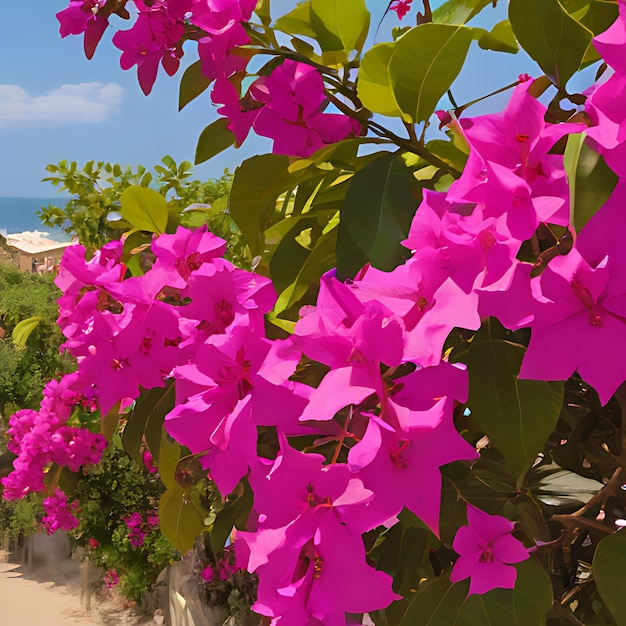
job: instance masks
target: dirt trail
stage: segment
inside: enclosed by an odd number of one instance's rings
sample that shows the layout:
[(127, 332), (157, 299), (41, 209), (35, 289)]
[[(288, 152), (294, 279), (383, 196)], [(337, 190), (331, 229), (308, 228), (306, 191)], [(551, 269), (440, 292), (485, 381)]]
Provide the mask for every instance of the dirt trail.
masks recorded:
[(134, 626), (140, 624), (147, 626), (155, 626), (154, 620), (139, 619), (109, 601), (99, 601), (93, 598), (91, 611), (87, 612), (81, 607), (80, 592), (80, 577), (76, 564), (70, 561), (65, 562), (54, 568), (50, 567), (26, 571), (24, 567), (18, 564), (6, 562), (8, 553), (0, 551), (0, 626)]

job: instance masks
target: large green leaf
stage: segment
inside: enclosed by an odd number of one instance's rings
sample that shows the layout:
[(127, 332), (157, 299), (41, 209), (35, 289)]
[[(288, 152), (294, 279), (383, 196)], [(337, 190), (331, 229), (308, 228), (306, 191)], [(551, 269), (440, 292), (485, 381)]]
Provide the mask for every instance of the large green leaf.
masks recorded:
[(523, 482), (523, 478), (554, 429), (560, 413), (564, 391), (564, 383), (527, 380), (519, 380), (517, 376), (524, 353), (524, 347), (499, 338), (492, 338), (491, 329), (497, 322), (488, 320), (474, 338), (466, 354), (459, 358), (468, 365), (470, 385), (469, 407), (474, 418), (503, 456), (507, 465), (517, 479), (518, 488)]
[[(144, 434), (149, 441), (148, 445), (157, 464), (159, 459), (162, 424), (166, 414), (174, 408), (175, 391), (173, 383), (170, 379), (166, 384), (166, 388), (156, 388), (143, 392), (129, 414), (121, 437), (124, 449), (128, 455), (141, 465), (143, 461), (141, 451)], [(158, 433), (158, 439), (154, 436)]]
[[(405, 118), (397, 103), (388, 69), (389, 64), (395, 48), (395, 43), (385, 42), (374, 46), (368, 50), (362, 59), (358, 75), (357, 90), (358, 96), (365, 107), (373, 112), (388, 116)], [(406, 121), (410, 121), (410, 117), (406, 116)]]
[(343, 50), (350, 51), (354, 49), (361, 50), (368, 32), (370, 20), (370, 15), (363, 0), (310, 0), (311, 13), (310, 17), (312, 25), (316, 33), (316, 37), (323, 51), (338, 51)]
[(264, 239), (263, 232), (267, 226), (276, 206), (276, 202), (279, 196), (313, 175), (306, 168), (292, 173), (289, 170), (290, 160), (287, 156), (275, 154), (267, 154), (254, 156), (246, 160), (236, 169), (229, 199), (230, 214), (239, 227), (249, 246), (253, 256), (262, 254), (264, 250)]
[(278, 19), (275, 24), (275, 29), (291, 34), (296, 34), (306, 36), (314, 39), (316, 35), (315, 31), (311, 25), (310, 14), (311, 14), (310, 1), (299, 2), (296, 7), (291, 11)]
[(557, 0), (509, 0), (509, 17), (515, 36), (525, 51), (532, 57), (551, 80), (560, 87), (564, 89), (571, 76), (579, 69), (594, 34), (570, 15)]
[(319, 237), (315, 245), (300, 268), (295, 279), (278, 297), (274, 310), (276, 315), (289, 309), (305, 295), (313, 283), (317, 283), (321, 275), (333, 268), (336, 264), (335, 252), (337, 239), (337, 227)]
[(568, 174), (575, 170), (574, 187), (575, 191), (573, 209), (573, 222), (578, 232), (608, 199), (612, 193), (618, 181), (618, 177), (599, 154), (588, 146), (583, 144), (575, 161), (575, 169), (572, 162), (566, 163), (571, 169)]
[(398, 105), (416, 123), (428, 120), (434, 111), (440, 99), (448, 90), (462, 68), (473, 37), (472, 29), (461, 26), (427, 23), (409, 30), (396, 41), (394, 50), (389, 63), (389, 74)]
[(185, 490), (178, 487), (168, 489), (162, 496), (159, 505), (159, 521), (161, 531), (168, 540), (181, 554), (185, 554), (193, 545), (196, 538), (203, 530), (203, 518), (192, 502), (190, 494)]
[(243, 530), (249, 517), (253, 502), (253, 493), (247, 481), (243, 481), (243, 491), (242, 495), (234, 500), (228, 499), (224, 506), (217, 515), (210, 532), (210, 537), (211, 547), (215, 555), (223, 549), (227, 539), (235, 527), (239, 530)]
[(156, 233), (164, 233), (167, 225), (168, 217), (168, 207), (166, 199), (156, 191), (145, 187), (135, 186), (130, 186), (125, 189), (120, 198), (121, 208), (120, 212), (123, 218), (133, 226), (141, 230)]
[[(341, 209), (341, 228), (337, 243), (339, 259), (339, 249), (353, 241), (373, 266), (383, 270), (390, 271), (409, 256), (409, 251), (399, 243), (405, 239), (419, 202), (414, 190), (414, 179), (400, 156), (392, 153), (386, 153), (371, 162), (353, 176)], [(345, 272), (346, 260), (342, 255), (339, 272)]]
[(537, 559), (531, 558), (516, 565), (517, 579), (514, 589), (495, 589), (485, 594), (467, 596), (468, 582), (464, 581), (452, 585), (446, 576), (439, 577), (419, 586), (418, 590), (399, 626), (501, 626), (544, 626), (546, 622), (546, 615), (552, 603), (552, 590), (549, 578)]
[(199, 137), (195, 155), (195, 164), (203, 163), (224, 150), (235, 144), (235, 136), (232, 131), (228, 129), (229, 120), (225, 118), (219, 118), (204, 129)]
[(602, 540), (598, 546), (593, 559), (593, 575), (601, 597), (608, 607), (619, 626), (626, 626), (626, 534), (623, 530)]
[(463, 24), (471, 19), (486, 7), (492, 4), (492, 0), (448, 0), (433, 12), (433, 20), (435, 23), (452, 24)]
[(202, 73), (202, 63), (198, 60), (189, 66), (185, 71), (181, 79), (179, 91), (179, 112), (188, 104), (204, 92), (212, 82)]

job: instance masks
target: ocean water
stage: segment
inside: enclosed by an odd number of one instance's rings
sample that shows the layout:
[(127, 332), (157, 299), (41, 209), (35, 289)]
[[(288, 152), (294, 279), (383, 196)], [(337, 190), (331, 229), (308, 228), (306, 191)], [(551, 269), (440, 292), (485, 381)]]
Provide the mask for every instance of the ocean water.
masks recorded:
[(0, 196), (0, 233), (5, 232), (9, 234), (37, 230), (52, 233), (58, 241), (60, 236), (66, 237), (65, 233), (57, 229), (52, 229), (43, 225), (36, 213), (43, 207), (47, 207), (49, 203), (58, 206), (63, 207), (67, 199), (59, 197), (47, 198), (24, 198), (4, 197)]

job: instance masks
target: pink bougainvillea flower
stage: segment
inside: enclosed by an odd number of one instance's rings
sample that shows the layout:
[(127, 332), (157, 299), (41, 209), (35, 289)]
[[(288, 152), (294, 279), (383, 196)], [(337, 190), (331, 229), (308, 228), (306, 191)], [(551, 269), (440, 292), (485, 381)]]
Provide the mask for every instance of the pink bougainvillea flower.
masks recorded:
[(615, 358), (615, 345), (626, 345), (626, 287), (623, 282), (622, 263), (613, 263), (611, 255), (607, 256), (596, 267), (592, 267), (575, 247), (569, 254), (552, 260), (536, 282), (538, 297), (535, 307), (530, 343), (521, 366), (519, 377), (540, 380), (566, 380), (577, 370), (582, 378), (596, 389), (603, 405), (607, 403), (617, 388), (626, 378), (626, 360)]
[(442, 284), (448, 276), (467, 294), (476, 286), (486, 286), (501, 278), (510, 267), (520, 246), (519, 240), (512, 238), (506, 226), (504, 216), (485, 218), (482, 205), (460, 204), (447, 201), (446, 194), (424, 189), (422, 202), (412, 221), (408, 237), (402, 244), (414, 252), (414, 257), (431, 272), (439, 272)]
[(453, 548), (460, 555), (454, 565), (450, 575), (450, 581), (454, 583), (470, 577), (469, 594), (483, 594), (495, 588), (513, 589), (515, 585), (517, 570), (511, 565), (526, 560), (530, 555), (529, 550), (511, 534), (514, 528), (514, 523), (501, 516), (490, 515), (468, 504), (467, 509), (468, 526), (460, 527), (454, 539)]
[(307, 64), (287, 59), (265, 79), (256, 81), (251, 88), (251, 93), (255, 100), (265, 105), (259, 112), (253, 126), (257, 134), (271, 138), (274, 142), (273, 153), (307, 157), (325, 145), (362, 132), (360, 124), (350, 117), (340, 114), (328, 114), (322, 112), (322, 107), (326, 100), (322, 76), (316, 69)]
[(410, 7), (412, 0), (393, 0), (389, 6), (389, 10), (396, 12), (398, 17), (400, 20), (410, 11)]
[(69, 504), (67, 496), (61, 489), (56, 488), (53, 494), (44, 499), (43, 506), (46, 513), (42, 519), (42, 524), (49, 535), (53, 534), (58, 530), (71, 530), (77, 527), (79, 523), (78, 519), (73, 515), (78, 512), (79, 505), (78, 501), (73, 501)]
[(113, 44), (122, 51), (120, 65), (123, 70), (127, 70), (136, 65), (139, 83), (144, 94), (148, 95), (151, 91), (157, 76), (158, 68), (160, 63), (170, 77), (177, 71), (183, 52), (180, 42), (184, 32), (184, 27), (181, 22), (172, 18), (165, 10), (150, 10), (140, 11), (137, 20), (131, 29), (118, 31), (112, 38)]
[(424, 367), (438, 364), (441, 360), (441, 353), (445, 340), (454, 327), (477, 329), (481, 326), (477, 311), (478, 295), (474, 293), (466, 293), (449, 277), (442, 282), (441, 272), (432, 271), (417, 259), (412, 258), (389, 273), (369, 267), (364, 270), (359, 278), (350, 287), (361, 301), (376, 301), (394, 313), (395, 317), (401, 319), (405, 329), (404, 350), (403, 360), (415, 362)]
[(588, 127), (584, 124), (549, 124), (544, 121), (546, 107), (528, 93), (530, 81), (517, 85), (506, 109), (501, 113), (462, 119), (460, 123), (471, 149), (470, 156), (461, 178), (452, 185), (447, 197), (454, 201), (468, 201), (483, 203), (486, 217), (506, 215), (508, 228), (513, 236), (522, 240), (530, 238), (540, 222), (568, 225), (569, 219), (569, 192), (562, 156), (547, 154), (553, 145), (566, 134), (580, 132)]
[(108, 19), (99, 12), (106, 4), (106, 0), (71, 0), (69, 6), (65, 9), (57, 13), (56, 16), (60, 24), (60, 31), (61, 37), (65, 37), (71, 34), (76, 35), (84, 32), (84, 48), (86, 56), (89, 60), (93, 57), (95, 50), (105, 31), (109, 24)]
[(246, 138), (254, 123), (263, 104), (254, 99), (250, 91), (242, 98), (233, 84), (227, 78), (218, 78), (215, 82), (211, 94), (211, 98), (214, 104), (221, 104), (222, 106), (217, 109), (218, 113), (229, 120), (228, 128), (235, 134), (236, 145), (240, 146)]
[(619, 7), (619, 16), (611, 26), (605, 31), (594, 38), (593, 43), (596, 48), (605, 61), (615, 70), (618, 75), (626, 78), (626, 59), (624, 54), (624, 50), (626, 46), (626, 5), (620, 0)]

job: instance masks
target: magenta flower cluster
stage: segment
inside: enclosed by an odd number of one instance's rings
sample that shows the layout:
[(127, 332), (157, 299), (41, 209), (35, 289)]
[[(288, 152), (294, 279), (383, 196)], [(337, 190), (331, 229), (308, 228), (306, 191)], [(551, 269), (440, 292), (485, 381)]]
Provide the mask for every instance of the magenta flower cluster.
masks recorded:
[[(286, 60), (267, 76), (259, 77), (244, 91), (241, 84), (250, 56), (241, 47), (252, 42), (245, 27), (256, 5), (256, 0), (158, 0), (150, 2), (132, 0), (138, 16), (130, 29), (117, 31), (111, 40), (121, 51), (120, 65), (125, 71), (137, 65), (139, 84), (146, 95), (152, 90), (160, 65), (170, 77), (178, 70), (183, 52), (183, 43), (190, 38), (196, 41), (202, 72), (209, 82), (214, 82), (211, 97), (220, 114), (228, 119), (228, 127), (234, 134), (238, 146), (243, 142), (252, 127), (257, 134), (273, 139), (275, 153), (307, 157), (321, 147), (361, 133), (362, 125), (344, 114), (323, 112), (329, 103), (324, 94), (324, 85), (321, 74), (308, 64)], [(124, 6), (128, 1), (107, 3), (102, 0), (72, 0), (69, 6), (57, 14), (61, 36), (84, 33), (85, 51), (90, 59), (107, 26), (112, 12), (123, 18), (131, 17)]]
[[(73, 407), (79, 405), (95, 411), (93, 400), (88, 396), (76, 393), (71, 388), (78, 378), (78, 374), (69, 374), (60, 381), (53, 380), (45, 386), (39, 412), (28, 409), (19, 411), (9, 418), (8, 441), (7, 448), (17, 456), (13, 463), (14, 470), (0, 482), (3, 486), (2, 496), (8, 500), (21, 499), (29, 493), (45, 491), (44, 479), (46, 471), (53, 462), (76, 473), (84, 465), (98, 463), (107, 444), (103, 436), (80, 427), (67, 425)], [(70, 530), (78, 523), (72, 512), (76, 511), (76, 502), (68, 505), (66, 495), (57, 489), (43, 503), (46, 515), (42, 521), (48, 532), (53, 533), (59, 528)]]
[[(405, 243), (411, 258), (390, 273), (365, 267), (353, 282), (343, 283), (331, 271), (322, 277), (317, 305), (304, 308), (291, 338), (272, 341), (265, 336), (263, 316), (274, 306), (275, 294), (269, 279), (238, 269), (222, 258), (224, 242), (205, 230), (182, 229), (153, 239), (154, 265), (142, 276), (125, 279), (121, 242), (109, 243), (88, 262), (80, 245), (67, 249), (56, 281), (62, 292), (59, 323), (67, 340), (64, 347), (78, 359), (78, 373), (59, 382), (52, 409), (23, 413), (12, 421), (13, 448), (20, 456), (4, 487), (15, 496), (40, 486), (45, 464), (58, 459), (71, 468), (96, 456), (98, 441), (63, 435), (63, 399), (93, 399), (104, 414), (173, 378), (177, 405), (165, 418), (166, 432), (194, 453), (224, 496), (246, 477), (255, 497), (246, 531), (236, 533), (237, 565), (259, 575), (258, 598), (253, 608), (275, 625), (345, 626), (347, 613), (361, 614), (383, 608), (396, 599), (391, 577), (369, 564), (361, 534), (378, 527), (391, 527), (404, 507), (420, 518), (435, 534), (439, 533), (441, 466), (456, 461), (473, 461), (479, 454), (454, 428), (454, 405), (468, 401), (467, 370), (442, 358), (443, 345), (453, 327), (476, 330), (486, 316), (496, 316), (507, 328), (529, 327), (532, 333), (519, 376), (541, 380), (565, 380), (577, 370), (605, 404), (626, 377), (626, 363), (614, 349), (626, 337), (626, 260), (620, 238), (626, 189), (622, 179), (608, 201), (577, 235), (570, 224), (570, 193), (562, 157), (551, 150), (566, 134), (585, 132), (619, 177), (625, 172), (623, 91), (626, 84), (626, 5), (622, 2), (619, 21), (594, 41), (615, 74), (591, 91), (586, 110), (594, 125), (545, 123), (546, 108), (527, 92), (531, 81), (519, 83), (503, 113), (460, 120), (458, 127), (470, 147), (468, 165), (447, 192), (426, 191)], [(319, 112), (320, 79), (311, 69), (287, 62), (250, 88), (250, 109), (237, 108), (231, 83), (216, 79), (215, 100), (232, 109), (235, 134), (275, 127), (297, 115), (290, 131), (304, 153), (331, 139)], [(471, 594), (515, 586), (516, 564), (530, 553), (512, 534), (513, 522), (471, 508), (452, 546), (459, 554), (450, 579), (456, 581), (469, 577)], [(204, 67), (228, 67), (244, 61), (228, 57), (253, 7), (247, 2), (189, 2), (184, 17), (207, 32)], [(143, 63), (173, 62), (179, 54), (158, 21), (174, 15), (166, 1), (137, 5), (143, 18), (134, 41), (151, 32), (153, 53), (146, 42), (134, 52), (125, 35), (116, 42)], [(546, 222), (570, 229), (573, 246), (543, 266), (517, 260), (520, 247)], [(327, 372), (316, 387), (299, 382), (294, 374), (304, 358), (324, 365)], [(265, 428), (277, 432), (278, 450), (273, 459), (258, 455), (258, 433)], [(295, 449), (294, 437), (312, 436), (314, 449), (333, 444), (336, 453), (327, 455)], [(85, 29), (99, 14), (96, 4), (73, 2), (67, 11), (93, 4)], [(132, 516), (126, 520), (131, 534), (141, 523)], [(395, 375), (404, 364), (414, 364), (404, 375)]]
[(128, 528), (128, 538), (131, 545), (135, 549), (144, 546), (145, 539), (152, 529), (159, 524), (158, 516), (153, 513), (147, 513), (145, 521), (143, 515), (139, 512), (134, 512), (122, 519)]

